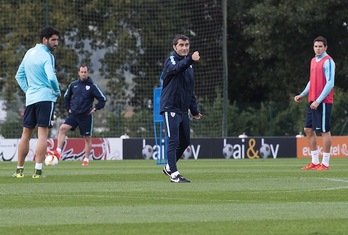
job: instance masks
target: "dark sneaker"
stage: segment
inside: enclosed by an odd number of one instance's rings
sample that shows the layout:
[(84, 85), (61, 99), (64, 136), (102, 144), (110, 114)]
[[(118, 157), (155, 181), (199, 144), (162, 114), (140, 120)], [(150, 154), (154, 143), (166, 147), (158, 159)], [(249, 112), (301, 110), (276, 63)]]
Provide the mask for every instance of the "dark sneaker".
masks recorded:
[(24, 169), (22, 168), (17, 168), (16, 171), (12, 176), (12, 177), (17, 178), (24, 178), (24, 172), (23, 174)]
[(35, 169), (35, 172), (32, 176), (33, 179), (44, 178), (45, 177), (42, 172), (42, 170), (39, 170)]
[(190, 183), (190, 180), (189, 180), (185, 178), (181, 175), (180, 174), (175, 177), (174, 178), (170, 177), (170, 181), (173, 183)]
[(166, 169), (166, 167), (163, 168), (163, 173), (168, 176), (170, 177), (171, 175), (171, 171)]

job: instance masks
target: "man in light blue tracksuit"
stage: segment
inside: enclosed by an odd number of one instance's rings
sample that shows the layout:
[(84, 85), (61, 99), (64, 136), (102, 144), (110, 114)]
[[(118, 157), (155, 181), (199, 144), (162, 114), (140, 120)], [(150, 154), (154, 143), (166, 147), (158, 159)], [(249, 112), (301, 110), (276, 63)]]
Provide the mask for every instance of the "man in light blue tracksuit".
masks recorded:
[(190, 181), (182, 176), (178, 171), (176, 162), (179, 160), (184, 151), (190, 144), (190, 129), (189, 110), (193, 116), (193, 118), (198, 119), (202, 116), (198, 109), (194, 91), (194, 74), (192, 64), (200, 59), (199, 52), (195, 51), (193, 54), (189, 54), (189, 49), (190, 45), (188, 36), (182, 35), (177, 35), (173, 41), (173, 48), (174, 50), (164, 63), (163, 73), (163, 83), (160, 102), (160, 113), (163, 117), (166, 129), (166, 135), (168, 139), (167, 154), (168, 163), (163, 169), (163, 173), (170, 176), (170, 181), (174, 183), (188, 183)]
[(24, 165), (25, 159), (29, 151), (29, 143), (35, 127), (38, 126), (38, 139), (35, 151), (35, 171), (31, 178), (39, 178), (43, 177), (42, 170), (42, 166), (47, 150), (47, 141), (49, 130), (52, 126), (53, 117), (56, 99), (61, 95), (55, 71), (55, 59), (51, 52), (58, 46), (59, 36), (59, 32), (55, 29), (51, 27), (47, 27), (41, 30), (40, 39), (41, 43), (30, 49), (26, 53), (19, 67), (15, 77), (20, 87), (26, 95), (26, 106), (23, 118), (23, 129), (21, 139), (18, 148), (18, 159), (16, 172), (12, 176), (16, 178), (24, 178)]

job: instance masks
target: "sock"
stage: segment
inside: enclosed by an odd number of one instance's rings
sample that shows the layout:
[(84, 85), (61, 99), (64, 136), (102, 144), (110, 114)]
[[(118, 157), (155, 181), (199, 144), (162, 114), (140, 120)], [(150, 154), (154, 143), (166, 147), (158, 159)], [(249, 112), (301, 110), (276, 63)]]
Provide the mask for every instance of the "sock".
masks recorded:
[(171, 178), (174, 178), (178, 176), (179, 174), (179, 172), (177, 171), (173, 173), (171, 173)]
[(62, 149), (60, 148), (56, 148), (57, 151), (60, 155), (62, 151)]
[(24, 166), (19, 166), (17, 165), (16, 173), (23, 173), (24, 169)]
[(167, 163), (165, 167), (167, 171), (170, 171), (169, 163), (168, 165)]
[(83, 161), (89, 162), (89, 158), (85, 157), (84, 157)]
[(323, 155), (322, 164), (326, 166), (329, 166), (330, 157), (330, 153), (325, 153), (324, 151)]
[(311, 151), (312, 163), (315, 164), (319, 164), (320, 163), (319, 158), (319, 154), (318, 150), (314, 150), (316, 151)]
[(42, 170), (42, 165), (44, 164), (40, 163), (36, 163), (35, 165), (35, 169), (40, 170)]

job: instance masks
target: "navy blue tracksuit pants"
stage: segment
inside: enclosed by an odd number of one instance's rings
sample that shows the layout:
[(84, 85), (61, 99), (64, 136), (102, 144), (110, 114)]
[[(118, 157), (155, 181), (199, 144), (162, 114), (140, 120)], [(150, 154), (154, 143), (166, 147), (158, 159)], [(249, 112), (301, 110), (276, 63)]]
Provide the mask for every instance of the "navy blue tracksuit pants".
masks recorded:
[(190, 144), (190, 122), (188, 114), (179, 114), (172, 112), (166, 112), (162, 115), (165, 124), (167, 140), (167, 157), (169, 166), (172, 173), (177, 172), (177, 167), (176, 163), (180, 158), (185, 150)]

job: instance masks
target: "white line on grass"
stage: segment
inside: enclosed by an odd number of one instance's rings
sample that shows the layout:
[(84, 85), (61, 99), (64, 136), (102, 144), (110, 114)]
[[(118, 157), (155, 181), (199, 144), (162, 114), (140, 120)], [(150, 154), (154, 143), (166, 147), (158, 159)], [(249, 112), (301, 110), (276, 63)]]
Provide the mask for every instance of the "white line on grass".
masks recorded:
[(320, 179), (330, 180), (328, 181), (342, 182), (348, 183), (348, 180), (341, 179), (327, 178), (322, 178)]

